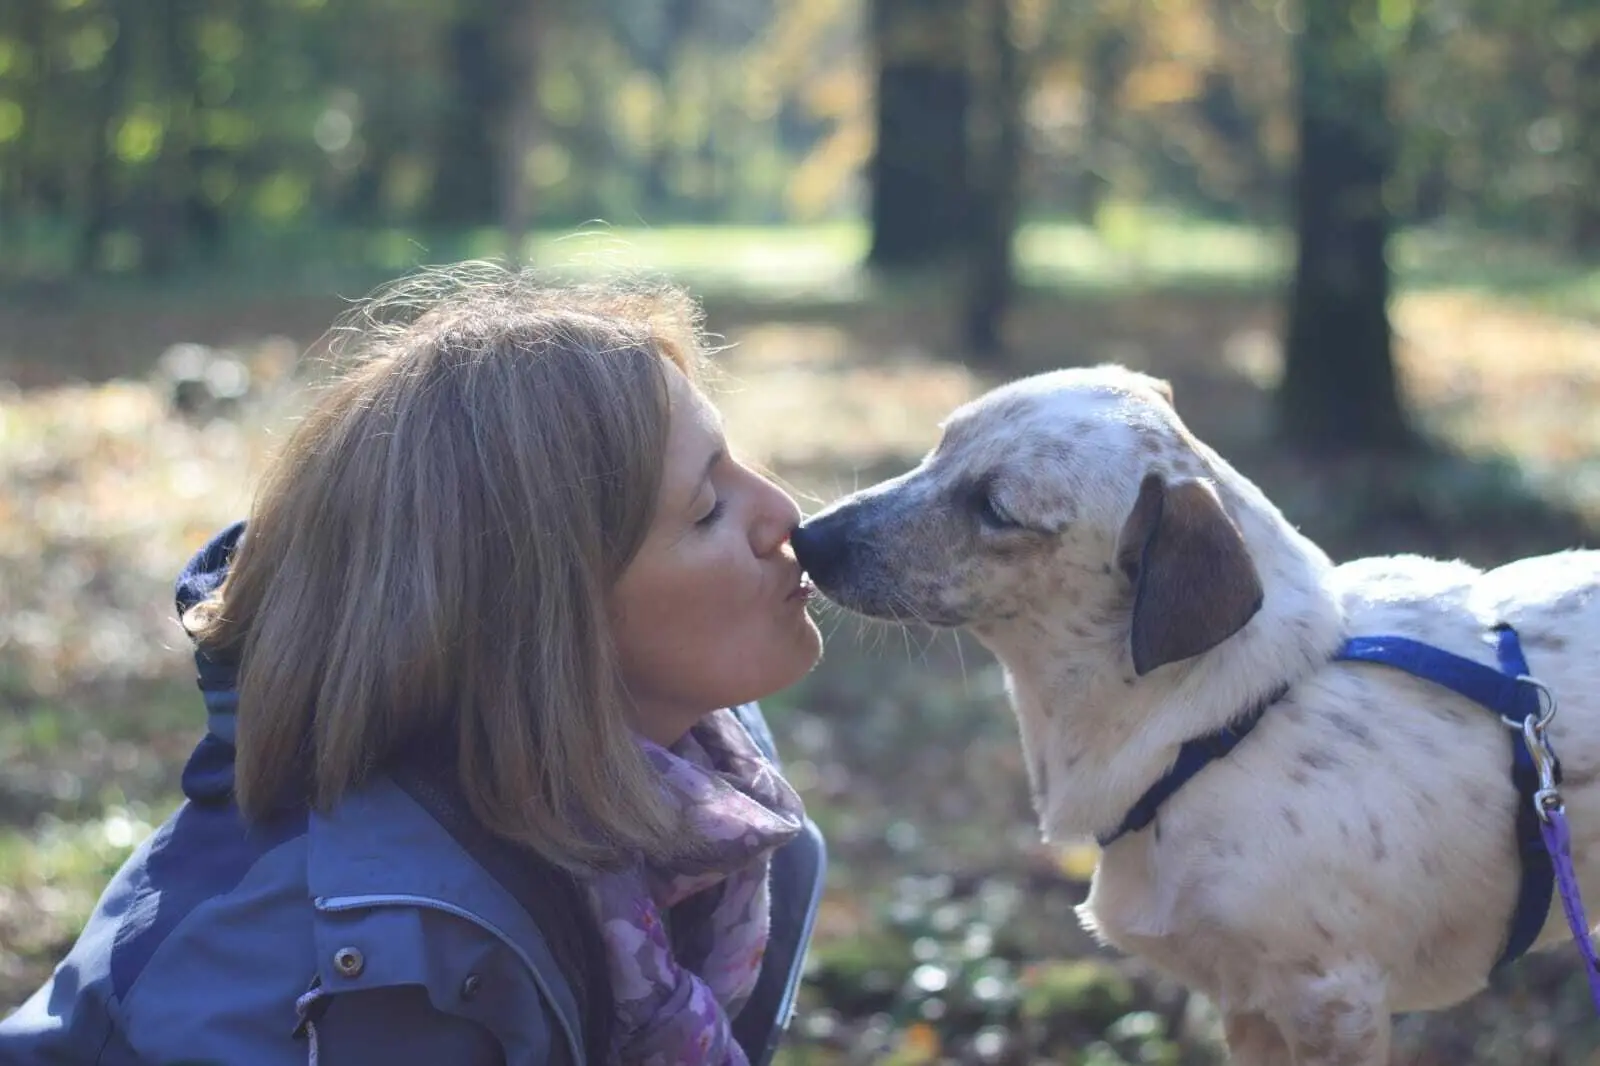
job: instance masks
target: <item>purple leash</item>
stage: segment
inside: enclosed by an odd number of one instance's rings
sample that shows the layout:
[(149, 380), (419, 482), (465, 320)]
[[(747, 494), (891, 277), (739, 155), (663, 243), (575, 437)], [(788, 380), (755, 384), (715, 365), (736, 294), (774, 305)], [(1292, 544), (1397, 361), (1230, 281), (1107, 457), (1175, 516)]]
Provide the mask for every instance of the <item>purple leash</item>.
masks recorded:
[(1523, 739), (1539, 774), (1540, 788), (1533, 799), (1540, 819), (1541, 834), (1553, 864), (1559, 891), (1568, 922), (1585, 963), (1585, 970), (1592, 1001), (1596, 1010), (1600, 1014), (1600, 959), (1597, 955), (1572, 862), (1570, 832), (1561, 795), (1555, 780), (1555, 756), (1546, 735), (1548, 725), (1555, 713), (1555, 700), (1547, 689), (1533, 678), (1524, 679), (1536, 686), (1544, 697), (1544, 706), (1539, 716), (1529, 715), (1521, 724)]

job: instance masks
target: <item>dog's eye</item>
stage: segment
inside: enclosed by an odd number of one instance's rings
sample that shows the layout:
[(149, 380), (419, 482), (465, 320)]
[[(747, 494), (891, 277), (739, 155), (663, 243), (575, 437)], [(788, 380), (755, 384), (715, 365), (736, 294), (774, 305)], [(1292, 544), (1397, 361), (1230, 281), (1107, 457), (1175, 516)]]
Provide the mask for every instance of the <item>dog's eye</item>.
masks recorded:
[(989, 528), (996, 530), (1016, 529), (1021, 525), (1000, 506), (990, 492), (984, 491), (977, 496), (977, 512), (980, 522)]

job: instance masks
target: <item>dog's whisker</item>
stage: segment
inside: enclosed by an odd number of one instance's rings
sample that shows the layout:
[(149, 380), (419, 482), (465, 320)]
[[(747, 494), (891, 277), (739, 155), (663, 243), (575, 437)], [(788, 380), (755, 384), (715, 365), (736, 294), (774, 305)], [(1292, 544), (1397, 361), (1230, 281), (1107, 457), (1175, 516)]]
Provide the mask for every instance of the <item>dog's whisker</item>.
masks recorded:
[(827, 635), (827, 639), (831, 640), (835, 637), (850, 618), (847, 612), (840, 610), (835, 610), (832, 612), (832, 623)]
[(917, 660), (925, 666), (931, 662), (928, 654), (939, 635), (938, 628), (931, 625), (926, 618), (904, 594), (897, 591), (891, 595), (891, 604), (896, 614), (915, 622), (929, 631), (929, 637), (926, 643), (920, 643), (915, 653), (913, 653), (909, 626), (903, 624), (899, 627), (902, 633), (908, 660)]

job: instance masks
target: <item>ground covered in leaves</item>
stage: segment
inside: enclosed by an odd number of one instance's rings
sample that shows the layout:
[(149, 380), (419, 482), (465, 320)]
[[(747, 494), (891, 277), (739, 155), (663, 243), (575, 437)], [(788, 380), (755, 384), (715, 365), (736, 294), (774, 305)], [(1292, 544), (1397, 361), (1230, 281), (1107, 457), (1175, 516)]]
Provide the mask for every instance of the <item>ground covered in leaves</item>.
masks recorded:
[[(171, 580), (190, 552), (217, 528), (244, 513), (259, 465), (305, 395), (293, 363), (340, 309), (335, 299), (311, 298), (146, 308), (133, 301), (90, 309), (44, 299), (0, 308), (0, 469), (0, 1011), (19, 1003), (65, 949), (112, 869), (174, 804), (177, 771), (203, 724), (184, 641), (171, 614)], [(734, 442), (814, 503), (906, 466), (935, 439), (935, 423), (955, 405), (1003, 377), (1049, 367), (1113, 359), (1170, 377), (1183, 415), (1337, 558), (1414, 549), (1487, 563), (1586, 542), (1600, 507), (1600, 328), (1584, 318), (1466, 291), (1409, 292), (1395, 307), (1408, 394), (1426, 428), (1460, 453), (1406, 464), (1305, 464), (1270, 446), (1267, 394), (1277, 371), (1275, 303), (1249, 293), (1045, 295), (1030, 298), (1013, 323), (1011, 363), (974, 371), (950, 347), (942, 314), (913, 298), (823, 307), (713, 302), (710, 325), (728, 340), (718, 392)], [(828, 835), (833, 863), (787, 1063), (795, 1064), (978, 1062), (1172, 1066), (1218, 1062), (1217, 1024), (1207, 1005), (1128, 960), (1096, 950), (1075, 922), (1094, 852), (1041, 847), (1027, 801), (1017, 740), (993, 661), (968, 641), (861, 625), (824, 609), (828, 654), (810, 678), (768, 702), (792, 778)], [(1393, 1061), (1415, 1066), (1467, 1063), (1581, 1066), (1600, 1042), (1571, 951), (1528, 961), (1490, 992), (1449, 1013), (1402, 1020)], [(180, 394), (156, 357), (178, 340), (223, 347), (214, 389)]]

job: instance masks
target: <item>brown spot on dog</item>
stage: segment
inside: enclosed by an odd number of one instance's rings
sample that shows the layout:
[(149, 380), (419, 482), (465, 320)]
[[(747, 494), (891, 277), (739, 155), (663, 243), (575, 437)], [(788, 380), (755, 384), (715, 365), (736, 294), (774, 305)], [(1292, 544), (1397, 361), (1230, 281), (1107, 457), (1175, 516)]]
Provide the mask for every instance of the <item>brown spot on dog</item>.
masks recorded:
[(1309, 777), (1303, 770), (1296, 767), (1289, 770), (1289, 778), (1293, 784), (1304, 786), (1309, 783)]
[(1369, 727), (1361, 721), (1342, 711), (1333, 711), (1328, 713), (1328, 719), (1340, 733), (1350, 738), (1368, 751), (1378, 751), (1378, 745)]
[(1317, 980), (1327, 977), (1327, 972), (1318, 959), (1311, 957), (1299, 959), (1292, 967), (1296, 974), (1309, 980)]
[(1551, 633), (1522, 634), (1521, 641), (1524, 647), (1535, 650), (1556, 653), (1566, 652), (1569, 645), (1567, 639), (1557, 634)]
[(1477, 717), (1482, 713), (1461, 705), (1453, 699), (1426, 699), (1421, 701), (1423, 708), (1435, 716), (1456, 725), (1466, 722)]
[(1429, 935), (1421, 938), (1415, 950), (1413, 959), (1414, 965), (1419, 972), (1427, 972), (1437, 965), (1439, 949), (1439, 937), (1435, 935)]
[(1342, 761), (1328, 751), (1317, 749), (1310, 749), (1299, 754), (1298, 758), (1301, 763), (1313, 770), (1327, 770), (1343, 765)]
[(1330, 944), (1335, 941), (1335, 937), (1331, 929), (1319, 920), (1312, 918), (1311, 925), (1313, 929), (1323, 941)]
[(1420, 860), (1422, 869), (1425, 875), (1431, 878), (1435, 878), (1439, 876), (1441, 872), (1440, 864), (1437, 858), (1430, 854), (1424, 853)]
[(1369, 831), (1371, 835), (1372, 851), (1374, 860), (1380, 862), (1385, 860), (1388, 855), (1388, 851), (1381, 824), (1375, 815), (1369, 815)]
[(1031, 797), (1036, 810), (1041, 812), (1045, 809), (1044, 802), (1047, 786), (1047, 764), (1041, 753), (1032, 751), (1029, 761), (1030, 774), (1029, 779)]
[(1291, 832), (1297, 836), (1303, 835), (1303, 827), (1297, 815), (1291, 809), (1284, 807), (1281, 812), (1284, 820), (1289, 827)]

